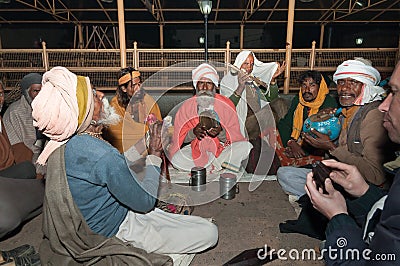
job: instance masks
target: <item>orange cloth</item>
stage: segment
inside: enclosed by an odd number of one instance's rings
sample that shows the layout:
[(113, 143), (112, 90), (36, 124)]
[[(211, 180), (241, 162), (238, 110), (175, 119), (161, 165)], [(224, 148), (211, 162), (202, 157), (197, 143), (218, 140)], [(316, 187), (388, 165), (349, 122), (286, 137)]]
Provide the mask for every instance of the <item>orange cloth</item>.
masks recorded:
[[(235, 107), (229, 99), (219, 94), (215, 94), (214, 110), (218, 115), (220, 124), (226, 130), (226, 142), (222, 145), (218, 138), (212, 138), (207, 136), (200, 141), (196, 137), (191, 143), (192, 155), (196, 165), (201, 165), (205, 164), (204, 160), (208, 160), (205, 151), (212, 152), (217, 158), (225, 147), (231, 143), (245, 140), (244, 136), (241, 133), (236, 111)], [(170, 150), (171, 158), (180, 148), (188, 132), (194, 128), (199, 123), (199, 119), (197, 109), (197, 95), (184, 102), (178, 111), (175, 117), (173, 142)]]
[(148, 129), (144, 122), (147, 116), (152, 113), (156, 116), (158, 120), (162, 120), (160, 109), (158, 105), (151, 96), (146, 93), (141, 104), (139, 106), (139, 122), (134, 121), (129, 114), (125, 114), (126, 111), (125, 108), (119, 105), (118, 102), (117, 96), (113, 97), (110, 102), (110, 106), (114, 107), (115, 111), (121, 118), (120, 122), (116, 125), (112, 125), (105, 130), (104, 137), (116, 148), (122, 153), (128, 149), (144, 136)]
[(14, 164), (14, 157), (9, 140), (6, 133), (0, 117), (0, 125), (1, 129), (0, 136), (0, 170), (2, 170), (11, 166)]
[(296, 140), (298, 139), (302, 130), (303, 124), (303, 116), (304, 106), (306, 106), (310, 108), (309, 116), (310, 116), (317, 113), (321, 105), (324, 103), (326, 96), (329, 92), (329, 90), (325, 81), (323, 77), (321, 75), (321, 81), (318, 93), (316, 98), (313, 102), (308, 102), (303, 99), (301, 90), (300, 88), (299, 95), (299, 103), (294, 113), (293, 122), (293, 128), (291, 136), (293, 138)]

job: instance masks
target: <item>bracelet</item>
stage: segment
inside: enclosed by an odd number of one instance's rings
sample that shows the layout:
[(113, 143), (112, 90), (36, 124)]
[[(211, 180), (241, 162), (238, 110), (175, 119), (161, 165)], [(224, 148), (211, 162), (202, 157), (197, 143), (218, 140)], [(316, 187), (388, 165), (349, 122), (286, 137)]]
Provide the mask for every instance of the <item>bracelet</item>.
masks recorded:
[(242, 97), (235, 92), (237, 91), (234, 91), (233, 94), (236, 98), (240, 98)]

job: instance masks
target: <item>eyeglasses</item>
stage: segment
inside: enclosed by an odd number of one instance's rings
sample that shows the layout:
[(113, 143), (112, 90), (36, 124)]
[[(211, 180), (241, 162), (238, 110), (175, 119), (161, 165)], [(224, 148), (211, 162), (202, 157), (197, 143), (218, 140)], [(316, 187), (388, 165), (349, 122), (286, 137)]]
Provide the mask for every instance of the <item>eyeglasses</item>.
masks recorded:
[(352, 79), (340, 79), (338, 80), (337, 81), (337, 85), (342, 86), (344, 86), (348, 83), (350, 87), (356, 87), (363, 83), (362, 82)]

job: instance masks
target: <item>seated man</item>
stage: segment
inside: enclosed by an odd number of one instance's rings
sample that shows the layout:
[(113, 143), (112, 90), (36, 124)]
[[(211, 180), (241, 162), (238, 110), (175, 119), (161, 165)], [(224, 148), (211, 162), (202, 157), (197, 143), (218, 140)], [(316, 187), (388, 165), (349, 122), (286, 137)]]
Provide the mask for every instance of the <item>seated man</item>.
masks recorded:
[[(0, 218), (0, 238), (1, 238), (12, 232), (24, 222), (40, 214), (43, 201), (44, 189), (44, 181), (36, 179), (36, 173), (34, 165), (29, 161), (18, 162), (14, 159), (21, 156), (15, 156), (8, 138), (0, 115)], [(0, 80), (0, 112), (4, 102), (4, 85)]]
[[(398, 265), (400, 256), (400, 234), (399, 230), (400, 218), (400, 206), (399, 202), (400, 184), (400, 171), (395, 175), (393, 183), (387, 194), (372, 184), (367, 184), (366, 179), (354, 165), (348, 165), (330, 160), (323, 162), (334, 170), (325, 182), (326, 189), (329, 194), (323, 194), (317, 190), (312, 178), (312, 173), (307, 176), (306, 190), (312, 202), (313, 206), (330, 220), (326, 230), (326, 240), (324, 257), (327, 265)], [(389, 95), (379, 107), (380, 112), (384, 112), (383, 125), (386, 129), (391, 140), (395, 143), (400, 144), (400, 63), (399, 60), (389, 83), (391, 89)], [(332, 181), (343, 187), (346, 192), (352, 196), (352, 200), (345, 200), (341, 193), (332, 186)], [(338, 256), (338, 254), (346, 254), (346, 256)]]
[(315, 160), (321, 160), (324, 155), (324, 151), (318, 150), (308, 145), (302, 141), (301, 134), (304, 121), (310, 116), (325, 108), (335, 108), (338, 106), (337, 102), (333, 97), (329, 95), (329, 90), (321, 73), (317, 71), (309, 70), (310, 71), (303, 72), (298, 79), (300, 86), (299, 94), (294, 97), (287, 113), (278, 123), (277, 127), (279, 132), (278, 139), (278, 145), (276, 149), (280, 162), (280, 166), (300, 166), (310, 164)]
[[(384, 92), (382, 88), (376, 85), (380, 80), (380, 74), (367, 60), (358, 58), (354, 60), (348, 60), (339, 65), (333, 77), (337, 85), (340, 106), (343, 108), (341, 119), (341, 131), (337, 142), (329, 140), (329, 137), (314, 130), (309, 133), (303, 135), (303, 140), (310, 145), (316, 148), (325, 150), (333, 158), (344, 163), (352, 164), (356, 165), (366, 180), (371, 183), (380, 186), (388, 186), (382, 165), (393, 157), (394, 152), (391, 152), (393, 147), (381, 122), (384, 114), (377, 109)], [(312, 170), (287, 166), (278, 169), (277, 178), (283, 189), (288, 193), (299, 197), (305, 194), (304, 186), (306, 181), (306, 175)]]
[[(216, 94), (219, 77), (217, 72), (213, 66), (203, 63), (192, 71), (192, 78), (194, 87), (197, 95), (187, 100), (181, 105), (176, 114), (174, 122), (174, 131), (173, 142), (170, 150), (171, 162), (174, 167), (184, 171), (190, 171), (193, 167), (197, 166), (206, 168), (212, 166), (217, 171), (225, 168), (234, 172), (239, 172), (242, 161), (246, 159), (252, 146), (244, 137), (241, 133), (238, 118), (234, 106), (230, 100), (224, 96)], [(202, 112), (208, 112), (217, 123), (212, 126), (203, 125), (199, 116)], [(183, 144), (191, 144), (184, 146), (182, 147)]]
[(146, 93), (142, 86), (142, 80), (140, 72), (131, 67), (128, 67), (120, 70), (116, 95), (111, 99), (110, 104), (113, 107), (120, 118), (120, 122), (105, 129), (104, 138), (108, 141), (121, 152), (126, 151), (140, 139), (143, 137), (148, 129), (145, 123), (149, 114), (153, 114), (158, 120), (162, 120), (161, 113), (158, 105), (150, 95)]
[[(107, 259), (107, 265), (122, 265), (109, 261), (129, 253), (115, 250), (115, 243), (111, 247), (104, 238), (121, 240), (145, 251), (171, 255), (175, 259), (180, 255), (184, 256), (202, 251), (215, 245), (218, 239), (218, 233), (215, 225), (203, 218), (194, 216), (173, 214), (154, 209), (159, 183), (162, 147), (161, 134), (161, 123), (157, 122), (150, 126), (150, 136), (144, 176), (141, 181), (130, 169), (123, 155), (101, 138), (101, 131), (107, 120), (103, 108), (104, 94), (91, 90), (89, 78), (77, 76), (63, 67), (55, 67), (44, 74), (42, 91), (32, 103), (34, 123), (46, 135), (51, 139), (38, 160), (38, 164), (46, 164), (49, 158), (46, 186), (46, 208), (44, 212), (44, 227), (45, 239), (41, 247), (42, 264), (65, 265), (56, 260), (61, 257), (81, 263), (90, 259), (97, 260)], [(131, 161), (141, 158), (140, 154), (147, 148), (141, 140), (130, 149), (127, 158)], [(137, 265), (137, 263), (124, 261), (128, 265)], [(105, 256), (103, 252), (114, 252)]]
[[(4, 125), (15, 156), (17, 161), (23, 161), (27, 160), (35, 162), (42, 150), (45, 143), (45, 137), (32, 126), (32, 109), (31, 104), (33, 100), (41, 90), (42, 75), (35, 73), (31, 73), (24, 76), (20, 82), (22, 94), (21, 98), (9, 106), (6, 111), (3, 118)], [(37, 169), (37, 172), (42, 174), (44, 173), (42, 169)]]

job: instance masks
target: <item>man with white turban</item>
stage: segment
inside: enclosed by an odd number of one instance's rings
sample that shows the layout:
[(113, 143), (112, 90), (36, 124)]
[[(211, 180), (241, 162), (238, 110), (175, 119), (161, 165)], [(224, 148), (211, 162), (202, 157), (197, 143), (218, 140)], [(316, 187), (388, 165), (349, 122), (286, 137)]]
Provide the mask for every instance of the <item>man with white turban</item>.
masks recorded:
[(34, 163), (38, 157), (43, 148), (45, 140), (44, 136), (36, 130), (32, 123), (32, 109), (31, 104), (34, 98), (37, 96), (41, 89), (42, 84), (42, 75), (35, 73), (29, 73), (23, 77), (20, 83), (22, 95), (20, 99), (10, 105), (4, 114), (3, 121), (13, 152), (17, 156), (16, 160), (21, 161), (28, 160)]
[[(243, 50), (237, 56), (233, 65), (230, 66), (228, 72), (221, 81), (221, 94), (229, 98), (234, 104), (236, 108), (242, 133), (248, 137), (249, 141), (253, 146), (249, 156), (251, 158), (246, 165), (246, 172), (260, 175), (264, 175), (268, 173), (275, 174), (275, 169), (268, 169), (274, 157), (275, 143), (273, 137), (268, 140), (269, 144), (262, 137), (270, 132), (269, 136), (274, 136), (273, 132), (275, 128), (275, 117), (279, 118), (278, 111), (274, 113), (271, 108), (276, 108), (274, 110), (287, 109), (286, 104), (281, 98), (278, 98), (278, 87), (275, 80), (284, 70), (286, 66), (284, 61), (282, 64), (275, 62), (265, 63), (258, 60), (253, 52), (249, 50)], [(275, 103), (271, 106), (267, 103), (271, 102)]]
[[(227, 97), (215, 93), (218, 86), (219, 77), (217, 72), (214, 67), (204, 62), (192, 71), (192, 75), (193, 85), (196, 91), (196, 95), (183, 103), (177, 112), (174, 121), (174, 131), (173, 142), (170, 151), (171, 162), (174, 167), (183, 171), (189, 171), (195, 166), (204, 168), (211, 167), (218, 171), (224, 168), (236, 173), (239, 172), (242, 161), (246, 159), (252, 146), (245, 138), (241, 132), (235, 107)], [(182, 147), (184, 143), (191, 144)], [(202, 123), (208, 119), (209, 123)]]
[(146, 149), (146, 145), (142, 140), (125, 153), (127, 159), (101, 137), (101, 130), (108, 120), (103, 103), (105, 99), (104, 94), (91, 89), (89, 78), (77, 76), (63, 67), (55, 67), (44, 74), (42, 90), (32, 103), (34, 123), (50, 140), (39, 157), (38, 164), (47, 164), (46, 192), (43, 229), (45, 236), (40, 252), (43, 265), (64, 265), (74, 263), (90, 264), (101, 260), (100, 265), (171, 265), (167, 256), (161, 256), (156, 254), (167, 254), (176, 261), (193, 258), (194, 254), (202, 251), (215, 245), (218, 239), (218, 232), (216, 226), (204, 218), (193, 216), (168, 213), (154, 208), (158, 191), (162, 150), (161, 131), (162, 124), (158, 122), (151, 125), (147, 149), (146, 166), (143, 179), (139, 180), (136, 173), (129, 169), (128, 163), (141, 159), (141, 155)]
[[(384, 91), (381, 87), (377, 86), (380, 80), (380, 73), (373, 67), (369, 61), (363, 58), (357, 58), (354, 60), (348, 60), (339, 65), (332, 79), (337, 83), (337, 88), (340, 105), (343, 109), (341, 117), (342, 128), (339, 138), (336, 142), (329, 140), (328, 136), (311, 129), (311, 133), (303, 134), (304, 141), (316, 148), (322, 149), (328, 152), (332, 158), (334, 158), (341, 162), (357, 166), (367, 182), (380, 186), (388, 186), (384, 170), (382, 166), (384, 162), (389, 161), (393, 155), (390, 151), (392, 145), (382, 124), (383, 114), (377, 108), (381, 101)], [(298, 197), (306, 193), (304, 187), (306, 180), (306, 176), (310, 169), (290, 167), (285, 167), (278, 170), (278, 178), (284, 185), (285, 191)]]

